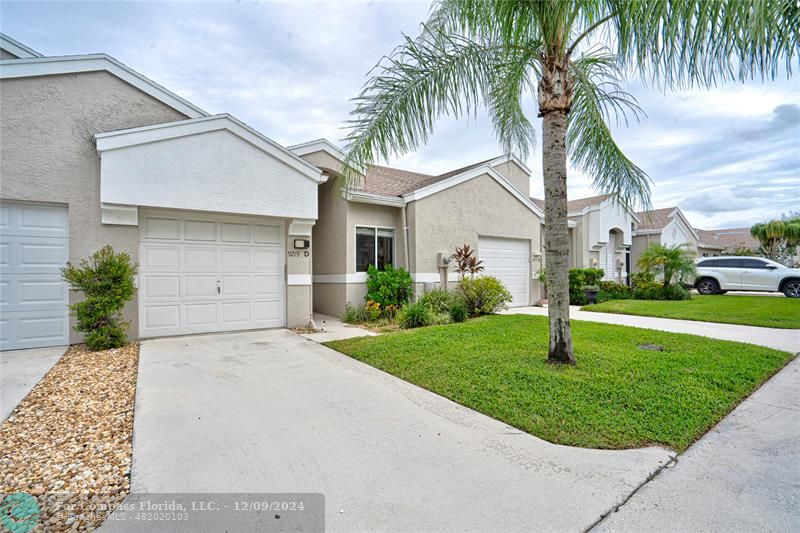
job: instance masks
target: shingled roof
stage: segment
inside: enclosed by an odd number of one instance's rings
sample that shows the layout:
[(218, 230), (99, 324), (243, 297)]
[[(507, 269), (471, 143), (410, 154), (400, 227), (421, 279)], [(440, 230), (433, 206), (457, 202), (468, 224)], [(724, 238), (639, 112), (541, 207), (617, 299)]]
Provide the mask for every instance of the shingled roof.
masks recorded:
[(377, 165), (368, 166), (364, 181), (358, 189), (370, 193), (385, 196), (401, 196), (480, 166), (497, 158), (492, 158), (463, 167), (438, 175), (431, 175)]
[(701, 246), (706, 245), (719, 248), (728, 251), (734, 251), (739, 248), (744, 248), (752, 250), (757, 250), (760, 246), (759, 241), (750, 235), (750, 227), (744, 228), (730, 228), (710, 230), (696, 230), (701, 239)]
[(664, 228), (671, 220), (670, 214), (678, 208), (676, 207), (668, 207), (666, 208), (656, 209), (648, 211), (638, 212), (637, 215), (640, 219), (640, 223), (637, 229), (642, 230), (659, 230)]
[[(568, 212), (579, 211), (589, 206), (599, 204), (608, 199), (611, 195), (606, 194), (597, 196), (584, 198), (568, 201)], [(540, 209), (544, 210), (545, 206), (545, 201), (539, 198), (531, 197), (531, 199)]]

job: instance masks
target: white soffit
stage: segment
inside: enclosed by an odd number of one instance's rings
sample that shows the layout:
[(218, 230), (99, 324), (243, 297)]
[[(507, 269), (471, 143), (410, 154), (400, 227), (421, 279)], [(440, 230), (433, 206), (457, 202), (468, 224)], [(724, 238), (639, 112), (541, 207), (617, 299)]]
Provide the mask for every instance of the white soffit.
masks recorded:
[(286, 148), (299, 156), (305, 155), (316, 152), (322, 151), (327, 153), (343, 163), (347, 155), (332, 143), (325, 138), (322, 138), (290, 146)]
[(225, 130), (230, 132), (265, 152), (318, 183), (323, 181), (321, 171), (285, 148), (228, 114), (221, 114), (199, 118), (96, 134), (97, 151), (101, 153), (107, 151), (215, 131)]
[(105, 54), (50, 57), (33, 57), (5, 60), (0, 61), (0, 79), (7, 79), (88, 72), (106, 71), (191, 118), (204, 117), (209, 115), (205, 111), (170, 91), (115, 59)]
[(21, 59), (36, 57), (43, 57), (43, 55), (36, 51), (5, 34), (0, 33), (0, 48), (1, 48)]

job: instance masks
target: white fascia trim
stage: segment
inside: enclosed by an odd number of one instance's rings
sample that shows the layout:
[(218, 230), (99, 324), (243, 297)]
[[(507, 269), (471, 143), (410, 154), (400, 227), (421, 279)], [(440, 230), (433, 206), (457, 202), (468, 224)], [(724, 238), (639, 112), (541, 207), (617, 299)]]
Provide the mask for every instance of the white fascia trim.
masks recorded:
[(407, 202), (401, 197), (379, 195), (356, 190), (345, 190), (342, 191), (342, 195), (346, 200), (355, 202), (396, 207), (401, 207)]
[[(573, 220), (568, 220), (568, 228), (575, 228), (577, 225), (577, 221)], [(541, 226), (545, 226), (545, 222), (543, 216), (542, 219), (540, 223)]]
[(640, 222), (639, 218), (634, 211), (617, 201), (612, 196), (596, 204), (593, 204), (585, 207), (579, 211), (568, 213), (568, 216), (582, 216), (591, 212), (601, 210), (605, 205), (610, 203), (617, 207), (623, 207), (631, 216), (636, 223)]
[(324, 138), (320, 138), (307, 142), (289, 146), (286, 148), (299, 156), (305, 155), (316, 152), (322, 151), (328, 154), (342, 162), (346, 159), (346, 154), (331, 142)]
[(517, 164), (521, 168), (530, 176), (532, 172), (525, 163), (520, 160), (516, 155), (509, 153), (498, 157), (488, 162), (489, 165), (493, 167), (497, 165), (505, 163), (511, 161)]
[(540, 218), (544, 220), (544, 213), (527, 197), (494, 169), (490, 164), (487, 163), (453, 176), (446, 179), (421, 188), (401, 196), (406, 203), (419, 200), (465, 182), (482, 175), (487, 174), (501, 185)]
[(98, 152), (117, 149), (220, 130), (227, 130), (298, 171), (310, 179), (318, 183), (322, 182), (322, 174), (320, 170), (247, 125), (228, 114), (220, 114), (209, 116), (142, 127), (95, 134)]
[(305, 286), (312, 285), (312, 275), (308, 274), (287, 274), (287, 285), (292, 286)]
[(1, 48), (11, 53), (21, 59), (37, 57), (43, 57), (43, 55), (5, 34), (0, 33), (0, 48)]
[(6, 79), (87, 72), (106, 71), (191, 118), (204, 117), (209, 115), (205, 111), (170, 91), (115, 59), (105, 54), (51, 57), (33, 57), (22, 59), (0, 60), (0, 79)]

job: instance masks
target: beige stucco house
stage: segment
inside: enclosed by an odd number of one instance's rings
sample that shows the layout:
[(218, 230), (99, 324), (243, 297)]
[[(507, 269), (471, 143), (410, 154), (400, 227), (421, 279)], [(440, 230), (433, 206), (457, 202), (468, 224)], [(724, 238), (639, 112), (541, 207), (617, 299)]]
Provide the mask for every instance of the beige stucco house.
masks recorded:
[(3, 111), (0, 126), (0, 290), (0, 350), (75, 343), (81, 339), (70, 327), (67, 304), (77, 299), (59, 278), (66, 260), (78, 261), (108, 243), (140, 264), (137, 298), (125, 309), (133, 337), (304, 325), (312, 319), (311, 229), (317, 218), (319, 185), (326, 178), (318, 168), (230, 115), (211, 115), (105, 54), (46, 57), (6, 36), (0, 34), (0, 105)]
[(694, 229), (679, 207), (668, 207), (638, 213), (639, 222), (635, 227), (633, 233), (632, 260), (634, 268), (640, 256), (649, 245), (655, 243), (671, 246), (681, 245), (686, 247), (690, 252), (698, 256), (717, 256), (721, 254), (724, 248), (722, 244), (713, 240), (710, 235), (703, 235), (700, 230)]
[(515, 157), (508, 155), (480, 162), (439, 175), (421, 173), (380, 166), (371, 166), (365, 170), (360, 183), (348, 188), (335, 179), (339, 174), (345, 155), (330, 142), (321, 139), (290, 147), (293, 152), (319, 168), (327, 178), (319, 192), (319, 219), (313, 230), (315, 249), (313, 268), (314, 309), (319, 312), (339, 316), (347, 303), (362, 304), (364, 299), (367, 267), (371, 264), (381, 266), (388, 263), (407, 269), (411, 273), (416, 294), (434, 286), (451, 286), (458, 279), (449, 258), (457, 246), (468, 244), (476, 250), (485, 267), (485, 274), (499, 277), (513, 296), (512, 306), (531, 305), (541, 297), (541, 288), (536, 276), (541, 267), (541, 226), (544, 213), (528, 198), (530, 170)]
[[(609, 195), (601, 195), (568, 201), (569, 234), (570, 238), (570, 268), (599, 268), (605, 272), (604, 280), (627, 283), (630, 270), (630, 253), (632, 242), (632, 227), (640, 220), (634, 212), (617, 201)], [(531, 198), (540, 208), (544, 209), (544, 199)]]

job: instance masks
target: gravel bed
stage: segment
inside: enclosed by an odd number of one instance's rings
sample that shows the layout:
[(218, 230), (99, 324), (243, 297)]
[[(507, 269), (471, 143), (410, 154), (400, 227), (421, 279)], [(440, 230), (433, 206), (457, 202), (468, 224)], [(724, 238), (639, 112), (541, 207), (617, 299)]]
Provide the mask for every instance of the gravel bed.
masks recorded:
[(90, 531), (100, 526), (105, 514), (96, 510), (115, 508), (129, 492), (132, 444), (133, 416), (139, 349), (136, 343), (118, 349), (92, 353), (82, 346), (72, 346), (52, 369), (34, 388), (0, 427), (0, 481), (3, 486), (1, 496), (22, 491), (36, 497), (40, 508), (39, 525), (31, 531)]

